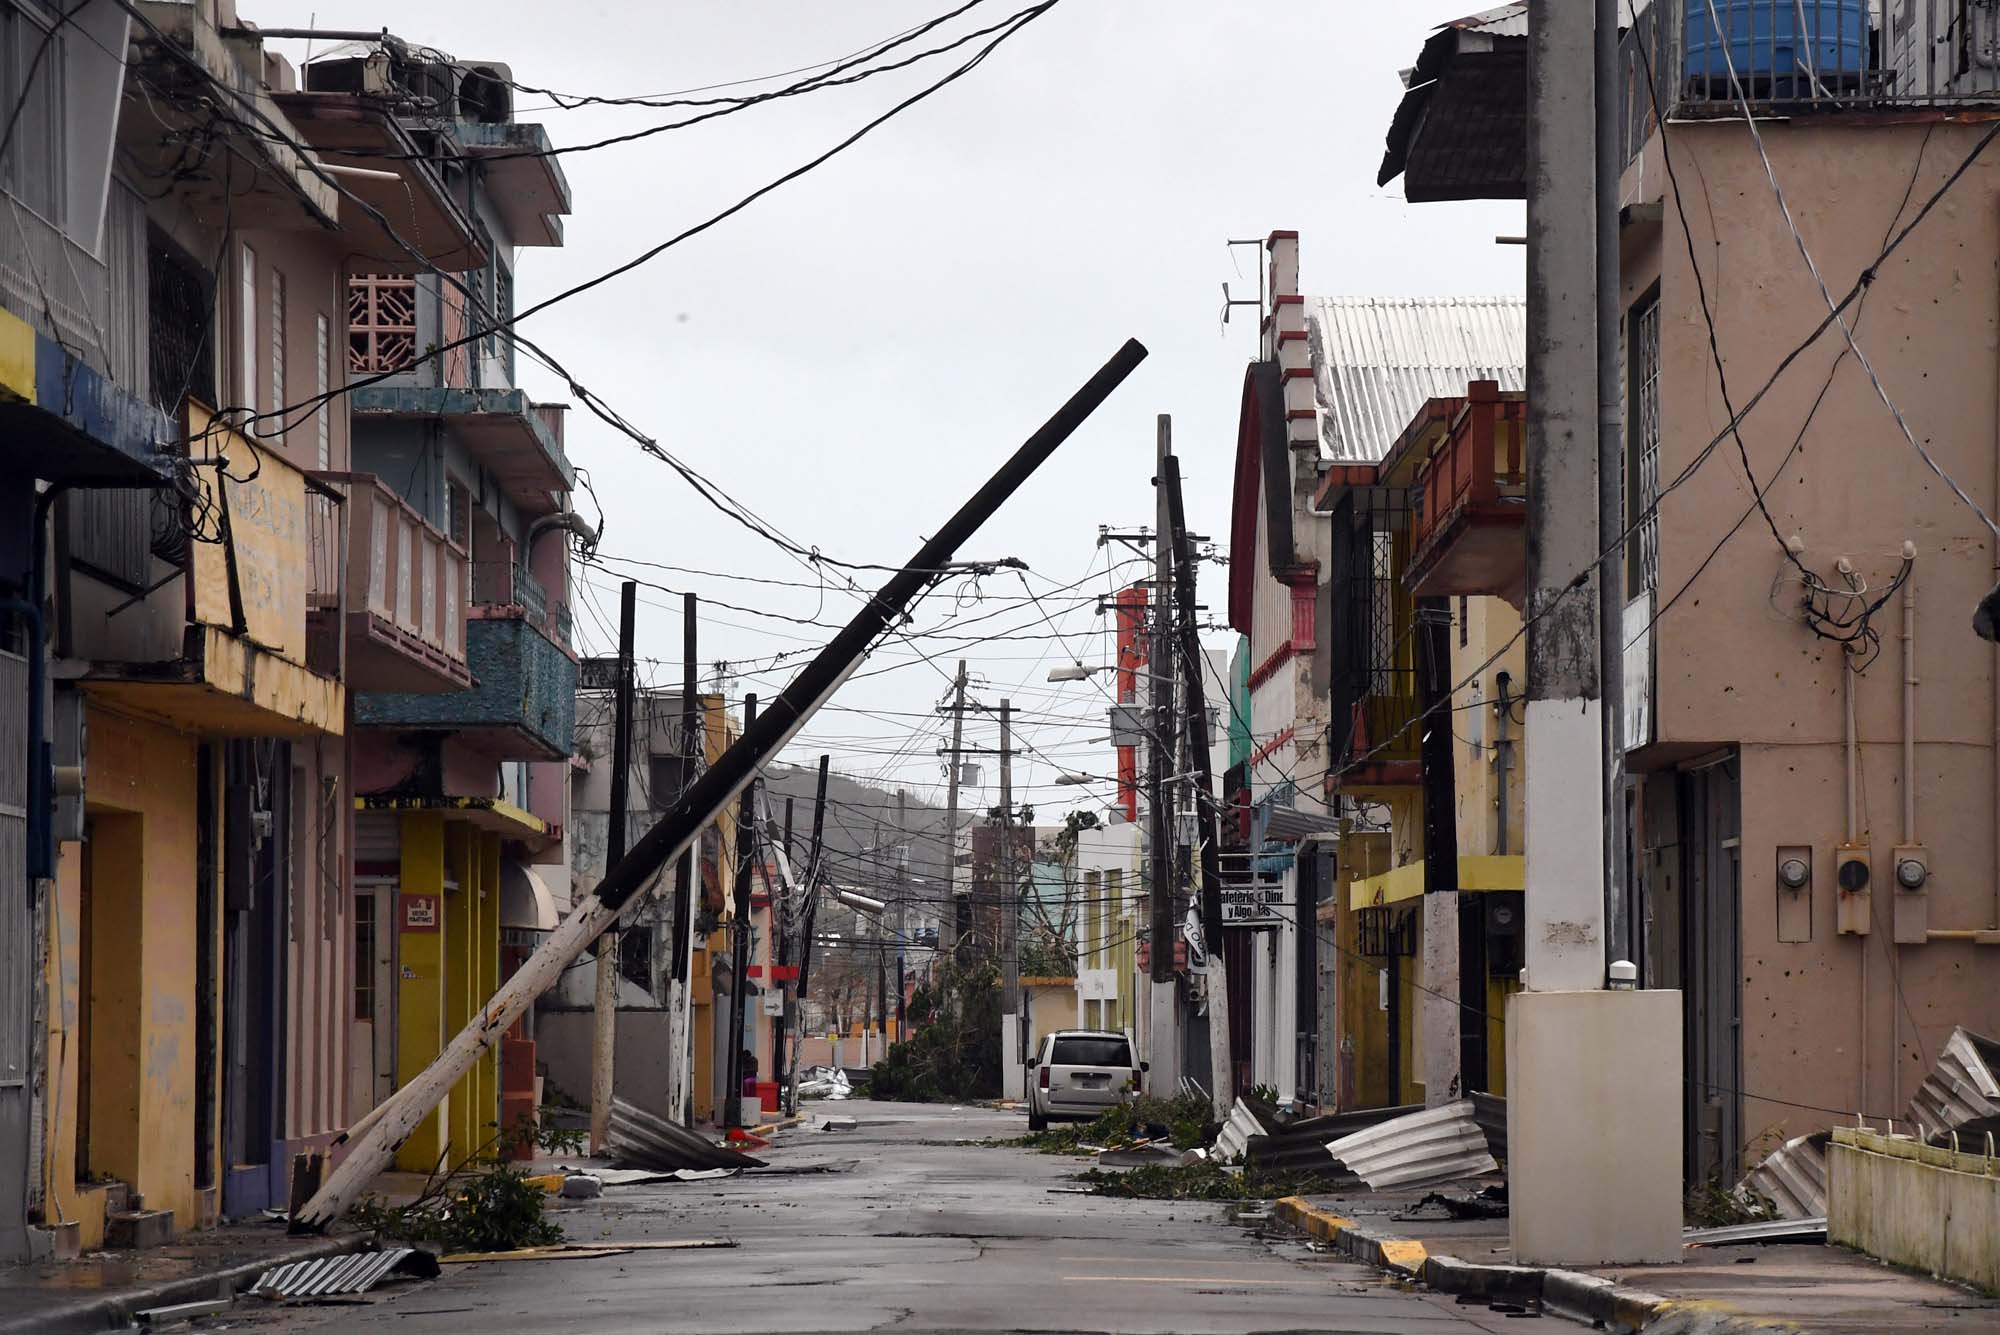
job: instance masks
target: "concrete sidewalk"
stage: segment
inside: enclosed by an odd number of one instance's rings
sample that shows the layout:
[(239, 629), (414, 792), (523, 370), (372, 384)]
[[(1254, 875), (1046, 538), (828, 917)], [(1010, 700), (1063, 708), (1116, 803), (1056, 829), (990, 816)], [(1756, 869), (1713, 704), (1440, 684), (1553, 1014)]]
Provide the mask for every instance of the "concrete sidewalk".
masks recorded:
[(55, 1335), (125, 1329), (138, 1311), (234, 1294), (247, 1286), (272, 1265), (362, 1250), (365, 1241), (357, 1236), (289, 1238), (282, 1223), (229, 1225), (193, 1232), (166, 1245), (139, 1251), (95, 1251), (73, 1261), (0, 1267), (0, 1335)]
[(1597, 1267), (1569, 1270), (1513, 1264), (1506, 1220), (1406, 1218), (1425, 1191), (1292, 1197), (1278, 1202), (1273, 1215), (1345, 1255), (1421, 1281), (1436, 1291), (1557, 1311), (1614, 1331), (1725, 1332), (1780, 1328), (1832, 1335), (1878, 1335), (1882, 1332), (2000, 1332), (2000, 1302), (1940, 1282), (1903, 1272), (1843, 1248), (1823, 1245), (1741, 1245), (1687, 1248), (1682, 1265)]

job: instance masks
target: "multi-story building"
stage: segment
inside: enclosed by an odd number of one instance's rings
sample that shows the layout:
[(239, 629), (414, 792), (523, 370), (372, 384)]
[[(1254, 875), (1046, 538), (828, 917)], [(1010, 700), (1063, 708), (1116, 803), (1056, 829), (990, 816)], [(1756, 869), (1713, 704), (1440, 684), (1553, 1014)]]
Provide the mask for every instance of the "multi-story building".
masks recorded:
[[(416, 1067), (498, 982), (505, 943), (517, 952), (555, 921), (532, 860), (560, 858), (574, 669), (566, 645), (568, 474), (557, 413), (524, 403), (503, 333), (428, 357), (506, 309), (513, 247), (556, 241), (567, 197), (532, 128), (508, 124), (504, 70), (431, 58), (413, 63), (399, 43), (298, 76), (224, 0), (198, 4), (88, 0), (59, 16), (28, 0), (5, 0), (0, 98), (22, 110), (0, 161), (0, 194), (14, 224), (0, 243), (0, 490), (17, 509), (0, 577), (8, 584), (0, 714), (25, 763), (1, 768), (0, 887), (9, 884), (0, 1047), (0, 1254), (90, 1246), (179, 1229), (285, 1202), (296, 1167)], [(489, 1060), (422, 1137), (430, 1152), (478, 1149), (501, 1121), (499, 1061)], [(401, 297), (406, 325), (381, 317)]]
[[(1624, 348), (1627, 539), (1611, 569), (1625, 596), (1622, 697), (1615, 703), (1625, 863), (1605, 954), (1637, 963), (1641, 985), (1681, 991), (1685, 1068), (1684, 1167), (1689, 1182), (1731, 1179), (1766, 1146), (1825, 1126), (1828, 1107), (1896, 1118), (1954, 1024), (1992, 1033), (2000, 1021), (1992, 964), (2000, 944), (2000, 753), (1994, 728), (2000, 657), (1971, 634), (1970, 612), (1991, 585), (1995, 537), (1974, 507), (2000, 509), (1994, 362), (2000, 315), (1990, 275), (2000, 258), (1990, 219), (2000, 187), (1980, 126), (2000, 101), (2000, 82), (1933, 5), (1901, 5), (1880, 25), (1873, 6), (1746, 2), (1723, 7), (1745, 28), (1788, 39), (1721, 43), (1700, 0), (1653, 0), (1626, 33), (1620, 248)], [(1523, 197), (1526, 6), (1514, 4), (1432, 35), (1392, 132), (1383, 181), (1402, 176), (1410, 200)], [(1828, 311), (1852, 290), (1842, 326)]]
[[(564, 449), (562, 408), (533, 402), (516, 384), (516, 344), (510, 332), (515, 267), (522, 249), (560, 245), (569, 188), (539, 126), (514, 121), (506, 66), (457, 60), (387, 38), (312, 63), (303, 88), (280, 93), (278, 102), (330, 165), (370, 184), (374, 208), (394, 225), (391, 246), (366, 250), (347, 261), (339, 354), (351, 378), (352, 466), (337, 479), (346, 489), (350, 600), (344, 618), (352, 655), (357, 971), (349, 1110), (357, 1116), (425, 1067), (564, 908), (537, 869), (564, 864), (577, 661), (570, 645), (570, 541), (594, 541), (594, 529), (569, 507), (575, 477)], [(401, 1165), (424, 1169), (481, 1148), (534, 1103), (532, 1048), (489, 1052), (398, 1151)], [(420, 260), (404, 249), (417, 236), (426, 244)], [(532, 1041), (525, 1019), (508, 1043)]]
[(1416, 1073), (1413, 1025), (1379, 1035), (1366, 1014), (1415, 984), (1397, 952), (1372, 965), (1340, 884), (1420, 860), (1424, 850), (1419, 714), (1419, 628), (1415, 605), (1398, 578), (1410, 539), (1406, 495), (1381, 478), (1381, 461), (1432, 396), (1463, 394), (1470, 380), (1495, 379), (1518, 391), (1522, 365), (1523, 307), (1519, 299), (1322, 299), (1300, 295), (1298, 234), (1277, 231), (1266, 241), (1267, 293), (1259, 354), (1244, 381), (1233, 499), (1230, 622), (1247, 640), (1247, 756), (1233, 772), (1232, 798), (1243, 811), (1231, 876), (1272, 885), (1287, 910), (1249, 934), (1225, 932), (1232, 990), (1248, 997), (1251, 1080), (1273, 1086), (1281, 1097), (1331, 1105), (1394, 1100)]

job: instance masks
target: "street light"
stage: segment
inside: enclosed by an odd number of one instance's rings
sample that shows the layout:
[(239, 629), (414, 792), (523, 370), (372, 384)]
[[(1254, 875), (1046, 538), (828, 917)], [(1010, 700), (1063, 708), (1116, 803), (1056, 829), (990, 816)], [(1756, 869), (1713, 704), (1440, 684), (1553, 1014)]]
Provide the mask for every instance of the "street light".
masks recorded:
[(1058, 775), (1054, 781), (1055, 786), (1078, 786), (1104, 782), (1114, 782), (1118, 780), (1078, 773), (1064, 773)]
[(866, 913), (879, 914), (888, 907), (887, 901), (867, 896), (855, 891), (836, 888), (834, 892), (836, 900), (846, 906)]
[(1084, 681), (1097, 672), (1112, 670), (1112, 665), (1086, 665), (1079, 663), (1051, 668), (1046, 679), (1051, 683), (1062, 683)]

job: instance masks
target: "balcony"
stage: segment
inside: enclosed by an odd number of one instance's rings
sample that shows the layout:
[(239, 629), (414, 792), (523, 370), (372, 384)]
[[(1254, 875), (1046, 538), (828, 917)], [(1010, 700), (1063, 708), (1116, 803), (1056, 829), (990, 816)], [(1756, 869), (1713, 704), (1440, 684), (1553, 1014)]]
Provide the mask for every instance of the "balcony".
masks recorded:
[(313, 610), (339, 618), (343, 590), (327, 559), (344, 525), (339, 513), (345, 498), (213, 417), (211, 410), (191, 401), (185, 407), (187, 436), (243, 472), (220, 468), (195, 469), (196, 513), (214, 516), (212, 537), (199, 542), (188, 528), (156, 536), (153, 524), (176, 511), (136, 506), (123, 517), (151, 537), (148, 572), (166, 562), (170, 582), (184, 582), (186, 597), (130, 600), (130, 623), (107, 616), (76, 619), (76, 656), (87, 663), (79, 684), (101, 703), (184, 731), (211, 735), (292, 736), (339, 735), (345, 727), (346, 696), (339, 678), (338, 639), (315, 652), (309, 631)]
[(343, 570), (348, 593), (344, 650), (347, 681), (353, 691), (423, 693), (464, 690), (475, 684), (467, 661), (466, 618), (470, 600), (470, 563), (464, 550), (427, 522), (374, 475), (354, 473), (316, 473), (315, 479), (345, 494), (347, 514), (343, 533), (331, 508), (309, 512), (312, 564), (309, 630), (316, 657), (323, 657), (342, 632), (338, 595)]
[[(1760, 114), (1947, 108), (2000, 103), (2000, 11), (1988, 4), (1922, 2), (1883, 7), (1866, 0), (1657, 0), (1639, 13), (1624, 39), (1628, 158), (1636, 154), (1661, 117), (1740, 117), (1744, 100)], [(1879, 24), (1878, 8), (1897, 12), (1893, 24)]]
[(577, 661), (543, 627), (518, 607), (475, 606), (465, 627), (467, 664), (477, 684), (470, 689), (442, 693), (374, 692), (355, 696), (355, 724), (408, 732), (447, 732), (463, 743), (498, 760), (566, 760), (573, 746)]
[(560, 496), (574, 488), (574, 477), (548, 409), (529, 402), (524, 390), (493, 388), (461, 388), (386, 384), (360, 386), (349, 395), (353, 420), (358, 428), (371, 421), (442, 421), (486, 467), (527, 518), (532, 519), (561, 510)]
[(1525, 394), (1501, 392), (1494, 381), (1475, 381), (1464, 398), (1433, 398), (1419, 413), (1381, 465), (1385, 484), (1410, 490), (1411, 555), (1402, 580), (1413, 597), (1455, 596), (1498, 596), (1520, 608), (1524, 597), (1526, 549)]

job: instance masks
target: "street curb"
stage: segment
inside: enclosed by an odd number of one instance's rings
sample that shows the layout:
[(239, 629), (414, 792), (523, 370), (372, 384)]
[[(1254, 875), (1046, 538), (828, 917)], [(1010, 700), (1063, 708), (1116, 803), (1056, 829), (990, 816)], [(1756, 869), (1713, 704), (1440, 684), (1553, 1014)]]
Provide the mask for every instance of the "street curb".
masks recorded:
[(0, 1335), (74, 1335), (123, 1329), (135, 1323), (137, 1311), (237, 1294), (274, 1266), (356, 1252), (365, 1249), (365, 1240), (354, 1238), (327, 1238), (275, 1255), (142, 1288), (98, 1296), (23, 1315), (0, 1316)]
[(1773, 1331), (1797, 1329), (1792, 1323), (1751, 1317), (1721, 1303), (1676, 1300), (1582, 1272), (1557, 1268), (1473, 1263), (1428, 1251), (1424, 1242), (1374, 1232), (1295, 1196), (1274, 1203), (1274, 1217), (1329, 1245), (1336, 1252), (1400, 1276), (1420, 1279), (1433, 1291), (1492, 1301), (1541, 1305), (1545, 1310), (1623, 1335), (1643, 1330), (1653, 1335), (1767, 1335)]
[(799, 1125), (805, 1120), (805, 1116), (801, 1114), (790, 1118), (763, 1124), (749, 1129), (749, 1134), (763, 1136), (775, 1131)]

